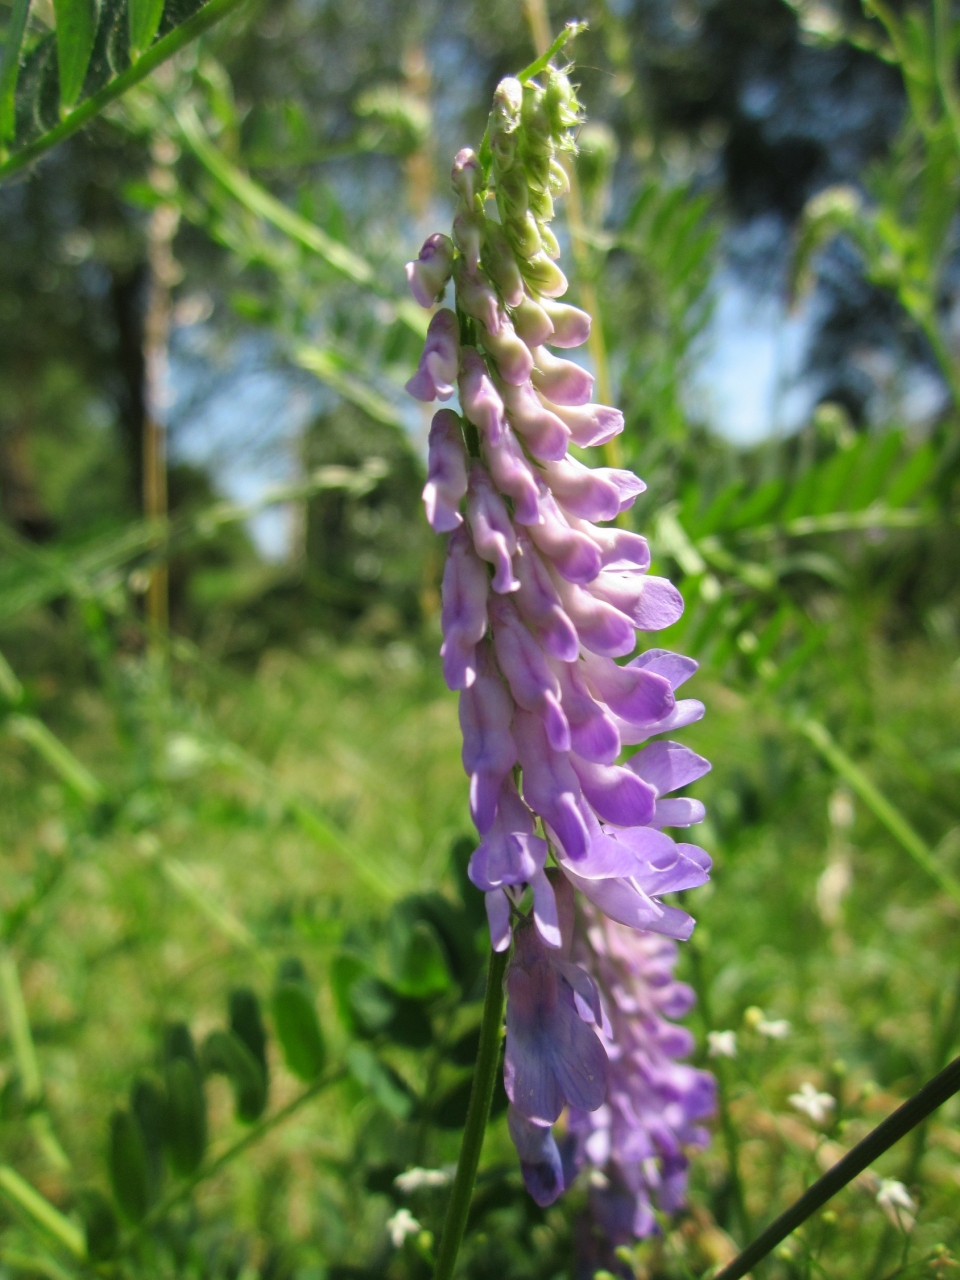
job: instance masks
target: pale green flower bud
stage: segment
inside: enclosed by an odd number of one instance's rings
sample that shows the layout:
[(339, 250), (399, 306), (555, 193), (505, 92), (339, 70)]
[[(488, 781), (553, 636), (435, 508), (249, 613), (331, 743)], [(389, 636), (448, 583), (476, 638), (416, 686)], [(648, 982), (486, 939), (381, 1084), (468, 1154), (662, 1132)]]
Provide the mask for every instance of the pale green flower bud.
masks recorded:
[(490, 143), (495, 169), (499, 172), (505, 172), (513, 167), (516, 158), (523, 92), (520, 82), (509, 76), (500, 83), (495, 91), (493, 107), (490, 118)]
[(522, 168), (518, 166), (497, 178), (497, 201), (501, 216), (505, 220), (509, 218), (522, 218), (527, 212), (529, 205), (529, 190), (525, 174)]
[(554, 205), (552, 197), (548, 190), (535, 189), (529, 189), (529, 198), (530, 208), (536, 218), (542, 223), (548, 223), (554, 217)]
[(467, 208), (473, 208), (482, 184), (482, 175), (478, 159), (472, 148), (464, 148), (456, 155), (451, 175), (453, 186)]
[(512, 244), (521, 257), (529, 259), (541, 251), (542, 245), (540, 234), (535, 217), (529, 211), (521, 218), (511, 218), (507, 220), (505, 227)]
[(569, 193), (569, 176), (561, 164), (554, 158), (550, 160), (548, 175), (548, 188), (553, 197), (561, 197)]
[(528, 260), (521, 260), (519, 264), (520, 271), (533, 290), (547, 297), (554, 298), (562, 296), (568, 288), (568, 282), (563, 272), (546, 254), (541, 253)]
[(502, 228), (488, 219), (485, 224), (483, 256), (485, 269), (496, 284), (506, 304), (512, 307), (519, 305), (524, 297), (523, 284), (515, 254)]
[(556, 260), (561, 256), (561, 252), (559, 244), (553, 232), (548, 226), (541, 222), (538, 227), (543, 249), (549, 258)]
[(552, 135), (558, 143), (562, 143), (568, 130), (578, 125), (582, 119), (582, 111), (574, 90), (566, 74), (559, 70), (550, 67), (544, 97), (544, 107)]
[(528, 346), (539, 347), (551, 339), (554, 333), (554, 325), (546, 310), (526, 293), (520, 304), (513, 312), (513, 321), (516, 332)]

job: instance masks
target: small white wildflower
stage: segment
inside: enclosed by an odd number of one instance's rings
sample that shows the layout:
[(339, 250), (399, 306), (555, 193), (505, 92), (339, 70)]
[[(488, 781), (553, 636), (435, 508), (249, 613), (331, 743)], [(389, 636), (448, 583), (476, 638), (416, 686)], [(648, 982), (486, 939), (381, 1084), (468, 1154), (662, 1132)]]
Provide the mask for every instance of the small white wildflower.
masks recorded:
[(790, 1095), (788, 1100), (794, 1108), (807, 1115), (816, 1124), (824, 1124), (837, 1103), (832, 1095), (818, 1091), (811, 1082), (806, 1081), (801, 1084), (798, 1092)]
[(400, 1249), (407, 1237), (419, 1233), (421, 1229), (421, 1225), (404, 1206), (398, 1210), (387, 1222), (387, 1229), (394, 1247)]
[(911, 1231), (915, 1223), (914, 1215), (917, 1207), (903, 1183), (894, 1179), (882, 1179), (876, 1195), (876, 1202), (891, 1222), (905, 1232)]
[(394, 1178), (394, 1185), (406, 1195), (425, 1187), (442, 1187), (448, 1184), (451, 1176), (448, 1170), (442, 1169), (429, 1169), (418, 1167), (414, 1167)]
[(776, 1040), (782, 1040), (788, 1037), (791, 1031), (791, 1023), (783, 1018), (778, 1020), (761, 1020), (756, 1025), (756, 1030), (761, 1036)]
[(733, 1059), (737, 1057), (737, 1043), (736, 1034), (733, 1030), (710, 1031), (707, 1037), (708, 1043), (708, 1054), (709, 1058), (725, 1057)]

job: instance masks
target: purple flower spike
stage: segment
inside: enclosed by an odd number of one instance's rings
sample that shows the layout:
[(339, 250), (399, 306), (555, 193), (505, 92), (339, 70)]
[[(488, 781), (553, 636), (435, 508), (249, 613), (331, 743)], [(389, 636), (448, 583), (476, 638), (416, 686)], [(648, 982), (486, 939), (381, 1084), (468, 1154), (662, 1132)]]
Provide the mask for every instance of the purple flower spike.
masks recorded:
[(532, 377), (535, 387), (547, 399), (560, 406), (585, 406), (590, 400), (594, 380), (592, 374), (573, 362), (557, 358), (544, 347), (539, 347), (532, 352), (535, 367)]
[(537, 1205), (544, 1208), (553, 1203), (564, 1190), (563, 1168), (559, 1150), (549, 1125), (532, 1124), (512, 1104), (507, 1111), (508, 1130), (517, 1150), (524, 1184)]
[(498, 490), (512, 499), (514, 506), (514, 520), (519, 524), (527, 525), (539, 523), (541, 519), (539, 500), (539, 485), (516, 437), (508, 424), (504, 423), (499, 440), (496, 444), (487, 443), (484, 452), (491, 476)]
[(463, 519), (458, 510), (460, 502), (467, 490), (466, 460), (458, 416), (450, 410), (442, 409), (435, 414), (431, 426), (428, 443), (428, 477), (422, 495), (429, 524), (435, 533), (450, 532), (462, 524)]
[(498, 372), (503, 381), (513, 386), (520, 386), (528, 381), (533, 370), (533, 358), (528, 347), (517, 335), (511, 323), (503, 318), (495, 331), (489, 331), (482, 337), (483, 344), (496, 363)]
[(470, 780), (470, 801), (471, 815), (479, 833), (486, 833), (494, 822), (501, 787), (516, 762), (517, 754), (511, 731), (514, 704), (498, 670), (488, 640), (481, 640), (476, 648), (475, 678), (470, 686), (461, 691), (459, 717), (463, 739), (462, 756), (463, 767)]
[(519, 589), (519, 583), (512, 574), (512, 557), (517, 548), (516, 535), (507, 510), (492, 483), (489, 475), (480, 463), (475, 461), (470, 469), (467, 503), (467, 516), (473, 535), (475, 550), (480, 557), (494, 566), (493, 591), (502, 594), (510, 593)]
[(551, 746), (555, 751), (566, 752), (570, 750), (570, 735), (569, 726), (560, 704), (560, 686), (535, 638), (523, 624), (513, 602), (502, 599), (491, 601), (490, 614), (497, 660), (518, 706), (537, 714), (543, 722)]
[(551, 1125), (567, 1103), (587, 1111), (595, 1110), (603, 1101), (606, 1088), (607, 1056), (594, 1030), (582, 1020), (576, 1010), (572, 988), (554, 965), (532, 925), (521, 924), (515, 935), (515, 952), (506, 976), (508, 1002), (504, 1080), (507, 1094), (517, 1112), (530, 1122)]
[(487, 600), (490, 584), (486, 570), (474, 551), (471, 538), (464, 525), (450, 536), (442, 584), (441, 624), (445, 640), (440, 650), (445, 680), (452, 690), (469, 688), (476, 678), (476, 646), (485, 633), (487, 625)]
[[(452, 271), (457, 310), (436, 314), (410, 391), (421, 400), (450, 396), (456, 374), (463, 418), (442, 409), (431, 429), (425, 502), (432, 527), (451, 531), (442, 588), (443, 671), (450, 687), (461, 691), (459, 711), (471, 814), (481, 838), (468, 866), (471, 882), (483, 892), (493, 950), (509, 951), (505, 1081), (510, 1103), (508, 1122), (529, 1192), (541, 1206), (552, 1203), (585, 1162), (604, 1172), (591, 1191), (591, 1205), (616, 1242), (655, 1229), (654, 1204), (667, 1213), (682, 1207), (687, 1148), (707, 1140), (698, 1123), (713, 1107), (713, 1078), (675, 1061), (692, 1048), (690, 1034), (668, 1020), (688, 1012), (693, 995), (671, 976), (677, 952), (665, 938), (687, 939), (695, 921), (663, 898), (707, 881), (710, 855), (667, 834), (703, 820), (703, 804), (676, 792), (701, 777), (710, 765), (688, 748), (661, 737), (701, 718), (703, 705), (675, 695), (697, 664), (665, 649), (650, 649), (633, 658), (639, 631), (660, 631), (680, 617), (684, 601), (669, 581), (649, 574), (650, 549), (640, 533), (596, 523), (618, 520), (645, 488), (627, 469), (586, 466), (567, 449), (607, 443), (624, 428), (619, 410), (590, 402), (594, 379), (581, 365), (552, 354), (588, 340), (590, 316), (553, 300), (567, 288), (550, 225), (554, 199), (567, 189), (558, 133), (581, 119), (569, 80), (548, 65), (541, 84), (506, 80), (497, 91), (484, 167), (469, 149), (458, 154), (452, 179), (459, 198), (452, 241), (433, 236), (408, 271), (416, 297), (433, 302)], [(566, 1106), (569, 1115), (562, 1153), (550, 1128)], [(459, 331), (477, 332), (476, 345), (458, 350)], [(648, 744), (622, 764), (622, 747)], [(483, 213), (489, 198), (498, 202), (495, 219)]]
[(455, 313), (448, 309), (441, 309), (432, 317), (417, 372), (405, 385), (408, 393), (419, 400), (429, 403), (436, 399), (447, 400), (453, 395), (459, 360), (459, 327)]
[(510, 421), (514, 428), (524, 439), (533, 456), (540, 460), (560, 460), (565, 456), (572, 433), (558, 415), (543, 405), (529, 382), (519, 386), (506, 385), (503, 389), (503, 399)]
[(487, 443), (493, 445), (499, 444), (504, 418), (504, 404), (490, 376), (485, 362), (475, 347), (463, 346), (460, 356), (459, 392), (463, 411), (468, 420), (476, 426)]
[(423, 308), (431, 308), (442, 296), (453, 271), (454, 245), (448, 236), (435, 232), (424, 242), (417, 260), (406, 263), (405, 269), (407, 279), (414, 297)]
[(540, 304), (553, 325), (553, 333), (549, 340), (551, 345), (560, 348), (572, 348), (580, 346), (588, 340), (591, 328), (591, 318), (588, 313), (570, 305), (548, 299), (544, 299)]

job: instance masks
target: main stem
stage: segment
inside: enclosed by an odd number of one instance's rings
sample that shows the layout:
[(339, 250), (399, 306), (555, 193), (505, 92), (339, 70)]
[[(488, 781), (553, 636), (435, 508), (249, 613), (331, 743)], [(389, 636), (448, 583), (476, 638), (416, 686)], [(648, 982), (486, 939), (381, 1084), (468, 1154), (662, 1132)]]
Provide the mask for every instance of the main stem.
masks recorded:
[(503, 980), (509, 951), (491, 953), (488, 972), (479, 1046), (459, 1159), (445, 1219), (434, 1274), (434, 1280), (448, 1280), (452, 1276), (466, 1224), (494, 1088), (498, 1060), (504, 1001)]

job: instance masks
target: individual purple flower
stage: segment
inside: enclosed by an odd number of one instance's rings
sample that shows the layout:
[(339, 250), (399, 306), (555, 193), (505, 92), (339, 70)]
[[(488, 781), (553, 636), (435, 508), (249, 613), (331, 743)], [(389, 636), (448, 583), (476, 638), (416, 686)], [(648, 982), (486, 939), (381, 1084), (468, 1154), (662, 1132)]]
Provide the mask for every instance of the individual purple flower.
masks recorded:
[(431, 320), (416, 374), (405, 384), (407, 392), (418, 400), (429, 403), (436, 399), (447, 400), (453, 395), (457, 378), (459, 359), (459, 326), (454, 312), (445, 308), (435, 313)]
[(431, 308), (442, 296), (453, 271), (454, 259), (454, 245), (448, 236), (435, 232), (424, 242), (417, 259), (406, 264), (406, 276), (415, 299), (422, 307)]
[(469, 688), (476, 678), (476, 646), (487, 630), (487, 599), (489, 591), (489, 580), (486, 570), (474, 551), (471, 537), (465, 526), (461, 526), (450, 536), (441, 592), (442, 599), (441, 624), (444, 637), (441, 653), (445, 680), (452, 690)]
[(492, 380), (484, 360), (474, 347), (463, 346), (460, 355), (459, 390), (461, 406), (467, 419), (478, 428), (484, 441), (494, 446), (499, 443), (504, 421), (504, 403)]
[(534, 367), (532, 378), (534, 385), (541, 394), (556, 405), (573, 407), (587, 405), (591, 398), (594, 380), (589, 372), (576, 363), (553, 356), (546, 347), (538, 347), (532, 352)]
[(498, 490), (513, 501), (513, 519), (519, 524), (528, 525), (540, 523), (542, 517), (539, 504), (540, 488), (537, 478), (509, 424), (504, 423), (497, 443), (485, 442), (483, 455), (492, 479)]
[(489, 334), (498, 335), (503, 319), (498, 298), (494, 290), (482, 272), (472, 274), (468, 271), (464, 257), (458, 257), (455, 266), (456, 291), (458, 304), (467, 315), (479, 321)]
[(470, 780), (470, 801), (471, 815), (479, 832), (484, 835), (491, 827), (496, 816), (500, 789), (517, 760), (516, 748), (511, 732), (514, 704), (494, 660), (489, 641), (481, 639), (474, 651), (474, 680), (460, 692), (459, 718), (463, 740), (462, 759), (464, 769)]
[(561, 948), (561, 935), (554, 889), (544, 870), (548, 851), (547, 842), (537, 836), (533, 816), (521, 799), (511, 778), (506, 776), (501, 783), (495, 820), (471, 858), (468, 873), (473, 884), (484, 892), (493, 948), (497, 951), (505, 950), (511, 939), (510, 904), (519, 904), (526, 886), (531, 886), (533, 900), (532, 917), (540, 937), (551, 948)]
[(511, 1104), (507, 1113), (508, 1130), (517, 1150), (523, 1179), (529, 1194), (540, 1207), (547, 1207), (555, 1201), (565, 1188), (561, 1156), (550, 1125), (536, 1124), (528, 1120)]
[(572, 348), (580, 346), (588, 340), (591, 328), (591, 318), (588, 313), (570, 305), (545, 298), (540, 304), (553, 326), (553, 332), (549, 339), (550, 345), (561, 348)]
[(517, 546), (516, 534), (508, 513), (485, 468), (478, 461), (471, 465), (468, 485), (467, 514), (473, 537), (475, 550), (480, 557), (493, 565), (495, 570), (492, 585), (495, 592), (505, 594), (519, 589), (519, 583), (513, 575), (512, 558)]
[(528, 294), (524, 294), (522, 301), (513, 311), (513, 320), (515, 331), (531, 349), (538, 347), (548, 341), (553, 341), (554, 333), (554, 325), (542, 301), (537, 303)]
[(517, 1112), (534, 1124), (548, 1125), (556, 1121), (566, 1104), (590, 1112), (601, 1106), (606, 1092), (607, 1056), (594, 1028), (585, 1021), (575, 999), (576, 990), (571, 981), (591, 981), (581, 968), (582, 979), (573, 974), (574, 965), (554, 958), (555, 954), (543, 944), (532, 921), (522, 921), (514, 931), (514, 952), (506, 974), (507, 1006), (504, 1079), (507, 1095)]
[(559, 415), (543, 404), (529, 382), (514, 385), (507, 382), (501, 389), (504, 404), (511, 424), (524, 441), (534, 457), (542, 461), (559, 460), (565, 457), (571, 437), (571, 431)]
[(541, 409), (559, 420), (567, 430), (568, 438), (579, 447), (584, 448), (604, 445), (624, 430), (623, 414), (615, 408), (597, 404), (568, 405), (552, 402), (541, 393), (538, 398)]
[(458, 507), (467, 490), (466, 460), (459, 419), (451, 410), (442, 409), (435, 414), (431, 426), (428, 443), (428, 476), (422, 495), (429, 524), (435, 533), (450, 532), (463, 522)]

